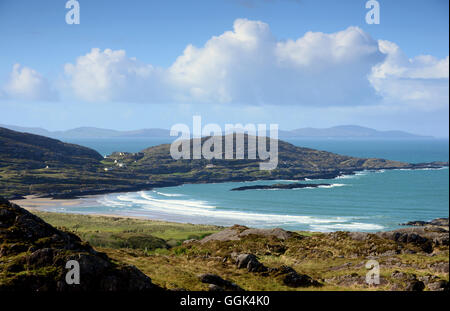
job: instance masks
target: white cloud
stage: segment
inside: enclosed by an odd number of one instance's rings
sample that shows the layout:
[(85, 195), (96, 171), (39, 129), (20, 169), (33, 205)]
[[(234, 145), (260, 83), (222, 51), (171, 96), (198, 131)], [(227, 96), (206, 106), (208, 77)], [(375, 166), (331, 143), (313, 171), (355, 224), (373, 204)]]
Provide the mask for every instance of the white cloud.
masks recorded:
[(331, 34), (309, 32), (295, 41), (277, 41), (270, 31), (269, 26), (262, 22), (239, 19), (235, 21), (233, 30), (212, 38), (200, 49), (190, 45), (168, 70), (169, 77), (176, 86), (178, 99), (212, 103), (265, 104), (336, 105), (350, 105), (373, 98), (374, 92), (366, 78), (373, 66), (383, 60), (383, 55), (378, 49), (378, 43), (357, 27), (350, 27), (343, 31)]
[(129, 58), (124, 50), (119, 50), (115, 51), (108, 49), (102, 51), (97, 48), (93, 48), (88, 54), (78, 57), (75, 64), (66, 64), (64, 68), (66, 74), (69, 78), (69, 85), (75, 95), (79, 98), (89, 102), (102, 101), (141, 101), (147, 98), (151, 101), (162, 95), (151, 91), (156, 89), (158, 70), (151, 65), (143, 64), (138, 61), (134, 58)]
[(441, 60), (429, 55), (421, 55), (408, 59), (396, 44), (388, 41), (380, 40), (379, 44), (381, 52), (387, 55), (385, 61), (373, 67), (369, 80), (373, 86), (382, 97), (385, 103), (397, 105), (407, 106), (424, 110), (434, 110), (444, 108), (448, 108), (449, 96), (448, 98), (449, 86), (449, 56)]
[[(66, 76), (65, 85), (74, 97), (89, 102), (110, 102), (182, 103), (250, 106), (265, 105), (294, 105), (308, 107), (332, 107), (379, 106), (388, 107), (392, 110), (410, 108), (430, 111), (448, 108), (449, 58), (440, 59), (427, 55), (420, 55), (410, 59), (392, 42), (374, 39), (360, 28), (352, 27), (334, 33), (308, 32), (297, 39), (279, 40), (271, 33), (268, 23), (237, 18), (231, 30), (210, 38), (201, 48), (189, 44), (169, 68), (159, 68), (128, 56), (124, 50), (102, 50), (95, 48), (88, 53), (77, 58), (73, 64), (66, 64), (64, 68)], [(36, 98), (48, 93), (48, 84), (40, 75), (31, 69), (16, 65), (10, 82), (5, 89), (10, 95)]]
[(23, 66), (19, 64), (15, 64), (10, 74), (9, 79), (3, 87), (3, 97), (22, 100), (33, 100), (50, 101), (56, 99), (56, 94), (52, 91), (48, 82), (43, 76), (33, 69)]

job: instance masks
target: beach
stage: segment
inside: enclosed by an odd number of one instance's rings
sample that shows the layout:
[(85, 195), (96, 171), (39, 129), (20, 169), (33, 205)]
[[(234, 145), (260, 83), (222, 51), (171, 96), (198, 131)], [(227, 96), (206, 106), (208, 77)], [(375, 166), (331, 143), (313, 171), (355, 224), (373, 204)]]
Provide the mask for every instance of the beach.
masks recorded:
[(25, 199), (15, 200), (11, 200), (11, 202), (29, 210), (45, 210), (46, 208), (57, 207), (67, 207), (82, 206), (86, 204), (87, 202), (92, 201), (92, 196), (88, 196), (83, 198), (75, 199), (60, 199), (44, 198), (37, 196), (33, 195), (25, 196)]

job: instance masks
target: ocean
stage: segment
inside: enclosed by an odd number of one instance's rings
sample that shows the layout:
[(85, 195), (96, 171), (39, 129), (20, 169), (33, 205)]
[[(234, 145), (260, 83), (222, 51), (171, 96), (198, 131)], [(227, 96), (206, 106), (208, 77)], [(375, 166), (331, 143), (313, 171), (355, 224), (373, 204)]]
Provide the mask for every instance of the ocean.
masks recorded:
[[(235, 182), (212, 184), (191, 184), (130, 193), (120, 193), (98, 196), (78, 206), (49, 207), (47, 210), (70, 213), (99, 214), (112, 214), (130, 216), (141, 216), (153, 219), (190, 223), (224, 225), (240, 224), (255, 227), (280, 227), (288, 230), (329, 231), (343, 230), (348, 231), (381, 231), (399, 228), (400, 223), (415, 220), (429, 220), (439, 217), (449, 217), (449, 168), (442, 169), (365, 171), (331, 180), (313, 180), (306, 183), (328, 183), (333, 185), (327, 187), (284, 190), (264, 190), (230, 191), (230, 189), (245, 185), (283, 183), (291, 183), (296, 181), (273, 181)], [(360, 157), (376, 157), (415, 163), (435, 161), (449, 161), (449, 141), (437, 139), (429, 140), (342, 140), (286, 139), (295, 145)], [(153, 145), (171, 142), (166, 139), (73, 139), (69, 141), (95, 149), (103, 155), (116, 151), (136, 152)]]

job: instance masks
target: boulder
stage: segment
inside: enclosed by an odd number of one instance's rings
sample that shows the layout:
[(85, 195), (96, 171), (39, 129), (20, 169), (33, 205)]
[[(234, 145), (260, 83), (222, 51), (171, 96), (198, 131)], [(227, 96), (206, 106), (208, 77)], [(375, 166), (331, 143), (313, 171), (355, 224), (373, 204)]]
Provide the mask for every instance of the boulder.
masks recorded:
[(405, 289), (405, 291), (423, 291), (425, 288), (425, 284), (421, 281), (415, 280), (408, 283)]
[(281, 276), (281, 279), (284, 285), (295, 288), (300, 287), (308, 287), (313, 286), (318, 287), (323, 285), (316, 281), (309, 276), (305, 274), (301, 274), (297, 273), (294, 269), (288, 266), (283, 266), (277, 269), (270, 269), (271, 272), (275, 272), (275, 274)]
[(260, 229), (250, 228), (243, 226), (238, 225), (234, 225), (221, 231), (208, 236), (199, 241), (203, 244), (210, 241), (236, 241), (249, 236), (273, 237), (281, 240), (285, 240), (292, 237), (297, 235), (294, 233), (280, 228), (266, 229)]
[(236, 261), (236, 265), (238, 269), (245, 268), (250, 272), (263, 272), (267, 271), (267, 269), (264, 265), (260, 263), (255, 255), (251, 254), (241, 254), (237, 256)]
[[(214, 274), (212, 274), (206, 273), (208, 274), (203, 274), (199, 275), (199, 280), (203, 283), (210, 284), (210, 291), (213, 287), (214, 290), (224, 290), (239, 291), (243, 291), (243, 289), (231, 281), (225, 280), (219, 276)], [(211, 285), (215, 286), (211, 287)]]
[(445, 280), (440, 280), (440, 281), (429, 283), (427, 286), (430, 291), (449, 291), (449, 282)]

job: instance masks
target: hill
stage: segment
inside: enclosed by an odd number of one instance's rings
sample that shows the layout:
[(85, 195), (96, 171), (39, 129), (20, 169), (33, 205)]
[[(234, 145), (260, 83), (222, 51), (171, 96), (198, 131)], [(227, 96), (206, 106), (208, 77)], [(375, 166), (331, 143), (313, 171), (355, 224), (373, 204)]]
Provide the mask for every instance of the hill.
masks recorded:
[[(432, 163), (414, 164), (375, 158), (359, 158), (306, 148), (298, 147), (281, 140), (278, 141), (278, 165), (276, 169), (269, 171), (260, 170), (260, 159), (238, 159), (228, 160), (222, 159), (174, 160), (170, 154), (170, 145), (166, 144), (148, 148), (136, 153), (116, 152), (103, 159), (97, 152), (85, 147), (64, 143), (60, 141), (37, 135), (22, 133), (0, 128), (0, 195), (10, 198), (33, 194), (54, 197), (74, 197), (83, 195), (113, 192), (134, 191), (156, 187), (172, 186), (187, 183), (201, 183), (235, 181), (290, 179), (302, 180), (318, 178), (333, 178), (343, 174), (351, 174), (357, 171), (381, 169), (440, 167), (448, 163)], [(245, 136), (246, 150), (248, 136)], [(203, 143), (209, 138), (201, 138)], [(236, 135), (232, 138), (236, 141)]]
[(58, 140), (49, 138), (43, 136), (13, 131), (4, 128), (0, 128), (0, 142), (1, 150), (0, 167), (15, 165), (20, 169), (39, 169), (47, 166), (63, 168), (67, 166), (81, 166), (86, 168), (97, 164), (103, 157), (97, 152), (91, 149), (77, 145), (62, 142)]
[[(160, 290), (160, 288), (152, 283), (151, 279), (133, 266), (115, 263), (105, 254), (94, 250), (88, 243), (81, 241), (79, 237), (72, 233), (59, 230), (48, 224), (38, 217), (0, 197), (0, 291), (64, 291), (143, 291)], [(78, 260), (80, 267), (80, 284), (66, 284), (66, 263), (70, 260)]]

